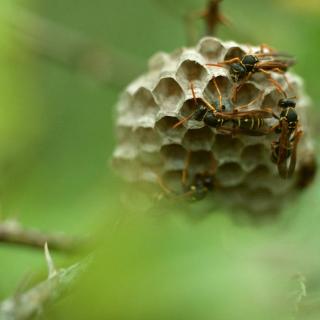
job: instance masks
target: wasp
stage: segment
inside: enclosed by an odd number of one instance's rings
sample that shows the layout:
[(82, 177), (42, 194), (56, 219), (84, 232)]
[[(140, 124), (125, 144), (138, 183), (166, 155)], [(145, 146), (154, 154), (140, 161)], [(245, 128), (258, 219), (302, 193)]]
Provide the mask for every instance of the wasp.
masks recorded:
[[(193, 84), (190, 81), (190, 86), (194, 102), (198, 107), (198, 109), (190, 115), (175, 124), (174, 129), (190, 119), (193, 119), (197, 121), (202, 121), (207, 125), (220, 131), (226, 133), (241, 133), (251, 135), (261, 135), (268, 134), (270, 131), (265, 129), (265, 119), (274, 117), (271, 109), (260, 110), (240, 111), (241, 110), (248, 106), (244, 106), (237, 108), (232, 112), (222, 112), (226, 109), (222, 102), (221, 95), (218, 89), (220, 104), (219, 111), (204, 98), (199, 98), (196, 97)], [(217, 90), (218, 88), (214, 77), (213, 80)], [(197, 102), (200, 99), (201, 105)], [(232, 126), (228, 126), (229, 123)]]
[(215, 177), (216, 167), (216, 161), (212, 158), (210, 162), (210, 168), (202, 172), (198, 172), (194, 174), (190, 177), (189, 171), (192, 160), (192, 153), (193, 152), (189, 151), (186, 157), (185, 164), (184, 168), (181, 174), (181, 190), (179, 187), (179, 191), (175, 190), (175, 191), (168, 187), (162, 177), (158, 177), (158, 182), (164, 193), (169, 199), (181, 200), (186, 199), (184, 200), (198, 201), (204, 199), (208, 193), (214, 190), (217, 186)]
[(274, 115), (275, 118), (279, 121), (277, 125), (273, 128), (275, 132), (279, 134), (279, 140), (272, 142), (272, 161), (277, 164), (278, 169), (280, 177), (286, 179), (291, 177), (295, 170), (296, 163), (297, 147), (302, 136), (303, 132), (299, 127), (299, 120), (298, 115), (295, 109), (296, 105), (295, 101), (291, 99), (280, 99), (278, 105), (282, 110), (280, 116)]
[(183, 192), (179, 193), (169, 189), (159, 177), (160, 186), (164, 193), (169, 199), (173, 199), (175, 200), (179, 199), (183, 200), (184, 199), (192, 201), (199, 201), (205, 198), (209, 192), (213, 191), (216, 185), (214, 175), (208, 172), (202, 173), (197, 173), (192, 180), (191, 183), (187, 183), (183, 182)]
[(183, 196), (187, 196), (192, 201), (196, 201), (204, 199), (209, 192), (214, 190), (217, 186), (215, 177), (214, 177), (216, 170), (216, 163), (212, 157), (210, 164), (210, 168), (204, 172), (196, 173), (193, 177), (191, 183), (188, 182), (189, 170), (190, 165), (193, 152), (189, 151), (186, 160), (185, 167), (182, 173), (182, 183), (185, 192)]
[(184, 196), (188, 196), (188, 198), (192, 201), (199, 201), (205, 198), (209, 192), (213, 191), (215, 187), (215, 179), (213, 175), (207, 172), (205, 173), (199, 173), (195, 175), (191, 184), (186, 186), (185, 188), (185, 192)]
[[(221, 62), (216, 64), (207, 64), (207, 66), (211, 66), (222, 67), (229, 66), (230, 77), (235, 83), (248, 81), (254, 73), (258, 73), (259, 72), (265, 74), (268, 80), (283, 96), (287, 97), (286, 93), (281, 86), (276, 80), (272, 78), (272, 72), (280, 73), (284, 78), (288, 85), (288, 87), (291, 87), (285, 73), (289, 68), (295, 64), (295, 60), (291, 56), (284, 53), (280, 53), (274, 52), (264, 53), (264, 46), (261, 46), (260, 53), (252, 54), (245, 54), (242, 58), (237, 57), (227, 60)], [(242, 84), (235, 89), (238, 91)]]

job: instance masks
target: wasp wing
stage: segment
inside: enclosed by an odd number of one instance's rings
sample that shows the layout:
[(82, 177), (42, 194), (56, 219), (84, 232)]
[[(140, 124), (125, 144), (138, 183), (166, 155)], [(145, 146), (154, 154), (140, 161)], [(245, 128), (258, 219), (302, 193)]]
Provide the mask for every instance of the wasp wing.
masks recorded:
[(261, 53), (257, 52), (255, 55), (260, 59), (264, 59), (262, 58), (269, 59), (275, 57), (277, 58), (290, 59), (294, 60), (295, 59), (294, 56), (286, 52), (278, 52), (272, 51), (274, 52), (268, 52), (270, 53), (264, 52), (266, 53)]
[(297, 147), (303, 133), (302, 131), (299, 131), (294, 133), (294, 139), (292, 143), (292, 150), (289, 167), (288, 172), (288, 177), (291, 177), (293, 174), (295, 170), (297, 154)]
[(273, 116), (273, 111), (270, 109), (266, 109), (264, 110), (256, 110), (240, 111), (226, 112), (220, 113), (223, 115), (227, 117), (232, 117), (230, 118), (235, 119), (254, 118), (252, 117), (259, 118), (272, 118)]
[(280, 124), (281, 131), (279, 139), (279, 148), (278, 159), (277, 163), (279, 174), (282, 178), (286, 179), (288, 176), (288, 170), (287, 163), (288, 155), (290, 151), (290, 135), (288, 127), (288, 124), (286, 120), (282, 120), (281, 119)]
[(255, 66), (256, 69), (270, 70), (279, 69), (285, 71), (290, 67), (294, 65), (295, 64), (295, 60), (291, 60), (288, 59), (284, 60), (274, 60), (262, 61), (258, 62)]
[(229, 135), (240, 135), (257, 136), (261, 136), (266, 135), (270, 133), (270, 130), (266, 129), (247, 129), (236, 127), (221, 127), (216, 129), (219, 133)]

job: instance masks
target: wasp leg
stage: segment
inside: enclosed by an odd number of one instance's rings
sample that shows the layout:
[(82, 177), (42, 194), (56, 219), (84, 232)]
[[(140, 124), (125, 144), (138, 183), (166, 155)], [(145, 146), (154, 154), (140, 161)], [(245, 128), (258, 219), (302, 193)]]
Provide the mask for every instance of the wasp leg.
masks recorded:
[(157, 179), (160, 187), (165, 194), (165, 195), (170, 196), (171, 196), (175, 193), (173, 191), (168, 188), (165, 184), (163, 180), (159, 175), (157, 178)]
[(172, 128), (175, 129), (192, 118), (193, 114), (193, 113), (187, 117), (184, 118), (173, 125)]
[(249, 81), (253, 74), (252, 72), (249, 72), (247, 76), (241, 81), (242, 82), (237, 84), (233, 87), (232, 91), (231, 100), (234, 104), (236, 102), (237, 98), (238, 91), (240, 91), (240, 90), (244, 84), (248, 81)]
[[(186, 117), (174, 124), (172, 128), (174, 129), (178, 127), (187, 121), (191, 119), (194, 114), (195, 113), (191, 113), (190, 115)], [(192, 94), (192, 95), (195, 105), (197, 105), (197, 99), (196, 97), (193, 83), (190, 80), (190, 87)]]
[(261, 54), (265, 54), (266, 53), (265, 51), (270, 54), (271, 52), (271, 54), (276, 51), (275, 49), (264, 43), (260, 45), (260, 52)]
[(221, 112), (223, 110), (222, 95), (219, 87), (216, 81), (216, 80), (215, 76), (212, 80), (215, 88), (218, 94), (219, 98), (219, 111)]
[(196, 104), (197, 104), (197, 100), (194, 87), (193, 83), (190, 81), (190, 83), (189, 83), (192, 94), (193, 99), (195, 103)]
[(250, 102), (247, 104), (239, 106), (235, 108), (234, 109), (235, 112), (239, 112), (239, 111), (247, 108), (251, 105), (255, 103), (261, 99), (264, 93), (262, 92), (260, 92), (260, 94)]
[(281, 74), (283, 77), (290, 91), (294, 92), (294, 88), (293, 87), (289, 81), (287, 75), (286, 77), (285, 71), (280, 69), (281, 68), (275, 68), (273, 71)]
[(287, 94), (286, 93), (283, 89), (279, 82), (272, 78), (272, 76), (271, 72), (267, 71), (263, 69), (259, 69), (259, 71), (266, 75), (266, 76), (268, 80), (276, 89), (276, 90), (286, 98), (287, 98)]

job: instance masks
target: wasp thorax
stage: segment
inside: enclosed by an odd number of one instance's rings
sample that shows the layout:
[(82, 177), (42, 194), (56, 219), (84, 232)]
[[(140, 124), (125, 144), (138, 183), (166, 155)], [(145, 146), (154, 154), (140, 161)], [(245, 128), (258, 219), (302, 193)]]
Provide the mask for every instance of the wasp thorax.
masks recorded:
[(230, 75), (233, 81), (236, 82), (241, 81), (239, 80), (245, 79), (243, 78), (247, 75), (247, 71), (245, 67), (245, 66), (240, 63), (233, 63), (235, 64), (231, 64), (230, 69)]
[(298, 116), (295, 110), (295, 109), (290, 108), (286, 110), (288, 111), (286, 113), (284, 110), (285, 116), (286, 118), (289, 123), (289, 124), (294, 123), (296, 123), (298, 120)]
[[(303, 91), (301, 79), (292, 73), (287, 74), (288, 85), (282, 75), (272, 72), (271, 76), (283, 86), (283, 90), (299, 98), (295, 99), (283, 99), (276, 87), (261, 74), (253, 77), (239, 86), (238, 80), (246, 80), (247, 69), (253, 66), (256, 61), (254, 56), (246, 53), (257, 52), (260, 48), (220, 41), (219, 39), (207, 37), (201, 40), (195, 48), (176, 50), (171, 54), (158, 54), (150, 61), (150, 70), (128, 86), (118, 102), (117, 131), (117, 145), (113, 157), (113, 166), (122, 177), (133, 184), (132, 192), (142, 186), (154, 196), (154, 190), (159, 193), (186, 194), (181, 198), (204, 199), (208, 202), (205, 207), (215, 210), (218, 205), (235, 209), (242, 209), (248, 212), (275, 214), (293, 195), (296, 199), (295, 184), (305, 154), (311, 155), (313, 151), (309, 138), (305, 114), (309, 101)], [(271, 127), (280, 122), (272, 114), (280, 118), (279, 107), (283, 116), (291, 123), (296, 124), (299, 115), (299, 124), (304, 133), (298, 146), (297, 163), (294, 176), (286, 181), (280, 177), (277, 167), (279, 157), (291, 157), (293, 142), (288, 144), (287, 150), (273, 142), (277, 142), (281, 132), (281, 128), (271, 134), (252, 136), (250, 132), (266, 125)], [(271, 108), (271, 118), (261, 119), (259, 115), (255, 117), (240, 116), (243, 111), (260, 112)], [(212, 67), (207, 65), (219, 63), (236, 57), (243, 57), (242, 62)], [(236, 109), (240, 112), (231, 118), (220, 116), (227, 113), (232, 114)], [(294, 136), (293, 125), (290, 125), (289, 135)], [(191, 88), (193, 83), (194, 98)], [(294, 89), (289, 92), (289, 86)], [(242, 129), (246, 133), (239, 133)]]
[(224, 121), (223, 119), (218, 116), (212, 111), (210, 110), (206, 115), (204, 119), (204, 123), (209, 126), (215, 128), (221, 127), (223, 125)]
[(244, 56), (242, 60), (242, 64), (244, 65), (247, 70), (247, 72), (251, 72), (254, 68), (255, 64), (259, 61), (257, 57), (253, 55), (247, 55), (245, 56)]

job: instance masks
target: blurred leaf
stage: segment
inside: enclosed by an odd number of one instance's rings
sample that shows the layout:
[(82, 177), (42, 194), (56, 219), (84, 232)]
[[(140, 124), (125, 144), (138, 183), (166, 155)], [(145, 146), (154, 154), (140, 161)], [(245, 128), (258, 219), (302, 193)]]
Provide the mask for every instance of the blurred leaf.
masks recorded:
[[(236, 225), (226, 216), (211, 216), (197, 223), (188, 219), (174, 217), (177, 211), (173, 209), (159, 216), (173, 216), (170, 222), (160, 219), (152, 222), (137, 217), (143, 206), (136, 206), (131, 212), (119, 206), (120, 194), (117, 182), (107, 164), (114, 145), (113, 116), (118, 90), (98, 87), (80, 73), (72, 73), (47, 60), (36, 58), (12, 40), (12, 34), (1, 24), (0, 51), (2, 106), (0, 110), (0, 163), (5, 169), (1, 177), (3, 213), (7, 216), (17, 216), (26, 225), (50, 231), (62, 230), (72, 234), (88, 234), (100, 227), (105, 235), (97, 239), (101, 243), (95, 264), (80, 284), (78, 294), (69, 298), (52, 311), (52, 319), (76, 318), (119, 319), (214, 319), (286, 319), (291, 313), (294, 302), (287, 297), (291, 288), (295, 293), (300, 284), (290, 278), (299, 271), (306, 276), (307, 291), (306, 304), (310, 305), (309, 294), (319, 296), (319, 264), (317, 251), (319, 243), (319, 181), (302, 195), (295, 197), (278, 221), (272, 221), (272, 226)], [(141, 0), (134, 3), (128, 0), (113, 1), (97, 0), (15, 1), (5, 1), (22, 5), (39, 16), (86, 35), (92, 41), (114, 48), (126, 56), (136, 56), (146, 67), (148, 58), (157, 51), (170, 51), (185, 44), (184, 28), (179, 17), (186, 11), (202, 7), (203, 1), (163, 2), (171, 7), (168, 11), (162, 10), (153, 1)], [(235, 29), (220, 28), (219, 37), (244, 41), (264, 42), (297, 56), (299, 63), (296, 69), (306, 80), (307, 89), (316, 102), (320, 101), (318, 86), (319, 17), (316, 8), (311, 15), (294, 11), (276, 1), (253, 2), (248, 0), (239, 2), (224, 0), (223, 7)], [(42, 256), (23, 250), (14, 250), (0, 247), (0, 298), (12, 294), (17, 284), (27, 272), (44, 269)], [(120, 217), (127, 212), (130, 224), (122, 227), (115, 233), (116, 226), (104, 226), (102, 221)], [(316, 319), (319, 313), (315, 310), (309, 318)], [(315, 108), (311, 117), (316, 119), (319, 113)], [(124, 67), (118, 75), (127, 72)]]

